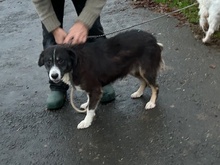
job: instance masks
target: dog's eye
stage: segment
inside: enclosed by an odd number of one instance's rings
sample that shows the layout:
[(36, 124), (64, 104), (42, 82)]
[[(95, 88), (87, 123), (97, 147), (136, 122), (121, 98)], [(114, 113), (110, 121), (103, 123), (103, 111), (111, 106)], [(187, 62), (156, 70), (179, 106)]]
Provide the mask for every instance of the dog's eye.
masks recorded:
[(65, 61), (62, 59), (60, 59), (57, 61), (59, 65), (60, 64), (61, 64)]
[(52, 64), (52, 60), (48, 60), (46, 63), (48, 64), (46, 65), (51, 65)]

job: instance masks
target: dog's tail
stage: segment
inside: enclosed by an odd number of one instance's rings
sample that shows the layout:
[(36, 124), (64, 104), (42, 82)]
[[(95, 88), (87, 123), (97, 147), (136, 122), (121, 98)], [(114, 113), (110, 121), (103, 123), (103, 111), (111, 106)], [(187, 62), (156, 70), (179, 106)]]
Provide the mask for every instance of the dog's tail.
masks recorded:
[[(160, 66), (159, 70), (164, 71), (166, 67), (165, 63), (162, 57), (161, 58)], [(161, 50), (162, 53), (163, 50), (163, 44), (161, 43), (157, 43)]]
[(78, 109), (75, 105), (73, 101), (73, 95), (74, 89), (72, 86), (70, 96), (70, 102), (72, 106), (77, 112), (82, 113), (86, 113), (86, 109), (84, 110)]

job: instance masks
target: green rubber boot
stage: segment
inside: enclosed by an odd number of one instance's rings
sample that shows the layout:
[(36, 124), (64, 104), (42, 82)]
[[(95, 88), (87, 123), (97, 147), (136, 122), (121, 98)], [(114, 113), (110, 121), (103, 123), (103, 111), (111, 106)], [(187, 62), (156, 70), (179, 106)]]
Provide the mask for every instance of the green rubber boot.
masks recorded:
[(115, 93), (114, 89), (111, 85), (107, 85), (102, 88), (103, 92), (102, 99), (101, 97), (100, 103), (108, 103), (114, 100), (115, 100)]
[(47, 103), (47, 109), (52, 110), (59, 109), (64, 105), (66, 97), (66, 94), (64, 92), (58, 91), (51, 91), (51, 92), (48, 96), (46, 103)]

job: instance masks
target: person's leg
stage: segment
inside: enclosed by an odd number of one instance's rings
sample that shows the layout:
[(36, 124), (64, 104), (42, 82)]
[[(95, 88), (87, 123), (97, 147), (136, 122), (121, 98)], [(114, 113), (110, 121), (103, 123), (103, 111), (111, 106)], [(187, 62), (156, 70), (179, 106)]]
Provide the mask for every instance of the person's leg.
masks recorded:
[[(113, 101), (115, 98), (115, 92), (112, 86), (112, 85), (108, 84), (110, 85), (107, 85), (102, 88), (103, 92), (103, 95), (100, 101), (102, 103), (107, 103)], [(89, 31), (89, 34), (87, 35), (91, 36), (102, 35), (104, 34), (104, 31), (100, 21), (100, 17), (99, 16)], [(77, 14), (78, 15), (80, 14), (85, 5), (86, 1), (87, 0), (72, 0), (73, 3), (75, 7)], [(86, 41), (88, 42), (92, 42), (95, 41), (96, 38), (90, 38)], [(104, 36), (103, 36), (104, 38), (106, 37)]]
[[(49, 80), (51, 92), (48, 96), (47, 101), (47, 108), (50, 109), (58, 109), (62, 107), (64, 105), (66, 96), (66, 92), (68, 89), (68, 85), (64, 84), (66, 83), (61, 82), (57, 84)], [(62, 27), (63, 21), (64, 10), (64, 6), (65, 0), (51, 0), (53, 7), (58, 19), (61, 23), (61, 27)], [(44, 25), (42, 23), (43, 35), (43, 48), (45, 49), (52, 45), (55, 45), (56, 43), (52, 33), (49, 33), (46, 29)]]

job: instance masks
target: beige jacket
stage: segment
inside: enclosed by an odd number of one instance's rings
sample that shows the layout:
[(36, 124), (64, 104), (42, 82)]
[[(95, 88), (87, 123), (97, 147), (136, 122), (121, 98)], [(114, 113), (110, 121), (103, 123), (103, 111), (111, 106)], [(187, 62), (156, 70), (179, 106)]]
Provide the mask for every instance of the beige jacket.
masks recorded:
[[(34, 4), (38, 14), (42, 22), (45, 26), (49, 33), (55, 29), (61, 25), (61, 24), (57, 18), (52, 5), (51, 0), (32, 0), (32, 1)], [(82, 22), (90, 29), (100, 14), (102, 9), (106, 2), (106, 0), (87, 0), (87, 1), (84, 8), (81, 13), (77, 19), (77, 20)]]

